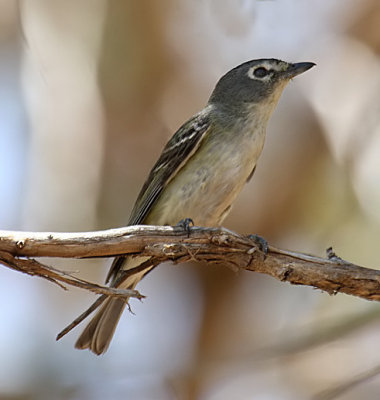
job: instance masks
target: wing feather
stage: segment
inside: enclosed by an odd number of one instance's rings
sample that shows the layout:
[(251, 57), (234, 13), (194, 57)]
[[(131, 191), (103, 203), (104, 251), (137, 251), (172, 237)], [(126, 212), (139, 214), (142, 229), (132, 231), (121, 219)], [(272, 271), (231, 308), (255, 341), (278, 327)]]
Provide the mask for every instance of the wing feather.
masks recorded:
[(133, 225), (142, 224), (165, 187), (166, 187), (197, 149), (205, 136), (210, 125), (209, 110), (207, 109), (195, 115), (182, 126), (178, 130), (169, 141), (163, 150), (158, 160), (152, 169), (139, 194), (129, 220), (129, 225)]

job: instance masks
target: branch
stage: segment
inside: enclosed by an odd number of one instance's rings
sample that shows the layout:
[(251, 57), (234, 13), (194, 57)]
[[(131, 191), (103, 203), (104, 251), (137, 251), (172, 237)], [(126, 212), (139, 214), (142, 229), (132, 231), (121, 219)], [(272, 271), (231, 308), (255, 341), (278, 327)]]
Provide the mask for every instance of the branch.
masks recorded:
[(179, 263), (191, 260), (202, 262), (228, 265), (235, 269), (243, 269), (267, 274), (279, 280), (293, 284), (311, 286), (332, 294), (340, 292), (370, 300), (380, 300), (380, 271), (358, 266), (343, 260), (335, 255), (330, 248), (327, 252), (327, 259), (279, 249), (269, 245), (268, 254), (264, 254), (252, 239), (222, 228), (208, 228), (192, 227), (189, 235), (180, 227), (158, 226), (146, 226), (142, 225), (102, 231), (79, 233), (43, 233), (0, 231), (0, 262), (9, 267), (33, 275), (37, 275), (59, 284), (64, 283), (85, 288), (109, 296), (142, 297), (138, 292), (104, 287), (84, 281), (28, 258), (31, 257), (54, 257), (75, 258), (108, 257), (125, 254), (149, 256), (152, 266), (168, 260)]
[[(33, 259), (23, 259), (6, 252), (0, 250), (0, 263), (1, 263), (10, 268), (27, 274), (33, 276), (38, 276), (44, 278), (53, 283), (66, 290), (64, 283), (94, 292), (94, 293), (106, 296), (119, 297), (127, 300), (130, 297), (136, 297), (140, 299), (145, 298), (138, 291), (126, 289), (118, 289), (111, 287), (99, 285), (76, 277), (66, 272), (58, 270), (50, 266), (45, 265)], [(2, 239), (0, 236), (0, 245)]]

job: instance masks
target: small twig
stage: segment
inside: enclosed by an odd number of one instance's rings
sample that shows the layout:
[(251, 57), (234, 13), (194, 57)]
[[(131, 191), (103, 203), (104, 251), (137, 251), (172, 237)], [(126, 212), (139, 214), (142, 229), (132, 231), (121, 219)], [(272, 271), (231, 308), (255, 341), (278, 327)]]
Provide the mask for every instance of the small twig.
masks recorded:
[(73, 329), (78, 325), (89, 315), (99, 307), (104, 301), (107, 297), (106, 295), (101, 295), (89, 308), (80, 315), (71, 323), (66, 327), (56, 336), (56, 340), (59, 340)]
[(105, 297), (109, 296), (127, 299), (130, 297), (136, 297), (140, 299), (145, 297), (135, 290), (114, 288), (92, 283), (46, 265), (33, 259), (24, 259), (15, 257), (11, 254), (6, 252), (0, 251), (0, 263), (12, 269), (34, 276), (38, 276), (48, 280), (56, 284), (66, 291), (68, 289), (62, 284), (65, 283), (77, 287), (88, 290), (97, 294), (105, 295)]

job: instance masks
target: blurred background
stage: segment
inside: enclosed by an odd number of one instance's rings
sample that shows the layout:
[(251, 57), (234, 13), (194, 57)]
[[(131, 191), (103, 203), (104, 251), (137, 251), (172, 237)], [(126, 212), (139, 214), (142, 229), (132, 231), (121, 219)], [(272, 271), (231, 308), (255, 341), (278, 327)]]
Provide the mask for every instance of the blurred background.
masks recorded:
[[(0, 229), (44, 231), (84, 231), (124, 226), (142, 183), (167, 140), (184, 121), (204, 106), (218, 78), (231, 68), (252, 58), (273, 57), (291, 61), (314, 61), (318, 66), (289, 84), (269, 125), (267, 141), (253, 180), (247, 185), (224, 225), (241, 233), (258, 233), (276, 246), (323, 256), (330, 244), (340, 257), (368, 267), (379, 267), (380, 217), (380, 3), (376, 0), (297, 1), (211, 0), (112, 1), (0, 0)], [(138, 288), (147, 298), (142, 302), (131, 300), (133, 313), (124, 313), (108, 353), (100, 357), (72, 348), (82, 326), (56, 343), (55, 335), (91, 303), (95, 296), (71, 288), (67, 293), (48, 283), (0, 267), (0, 355), (0, 399), (200, 399), (205, 400), (244, 399), (305, 399), (367, 373), (380, 365), (380, 305), (340, 294), (333, 297), (308, 287), (294, 287), (251, 272), (236, 273), (226, 268), (197, 265), (162, 265), (149, 275)], [(49, 264), (71, 271), (79, 271), (82, 277), (103, 283), (110, 260), (82, 261), (48, 259)], [(375, 376), (339, 395), (341, 400), (379, 398), (380, 376)]]

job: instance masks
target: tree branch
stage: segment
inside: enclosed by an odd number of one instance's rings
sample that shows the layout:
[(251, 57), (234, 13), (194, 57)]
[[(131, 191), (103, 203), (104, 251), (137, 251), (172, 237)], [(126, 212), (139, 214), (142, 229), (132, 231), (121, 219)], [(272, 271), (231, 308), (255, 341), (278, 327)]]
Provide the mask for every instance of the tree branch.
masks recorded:
[(340, 259), (328, 248), (327, 259), (280, 249), (270, 246), (266, 255), (260, 250), (254, 240), (223, 228), (208, 228), (192, 227), (189, 235), (180, 227), (158, 226), (146, 226), (142, 225), (102, 231), (79, 233), (44, 233), (5, 231), (0, 231), (0, 262), (13, 269), (33, 275), (37, 275), (60, 285), (67, 284), (83, 288), (105, 296), (142, 297), (137, 291), (110, 288), (85, 281), (65, 272), (60, 271), (29, 258), (33, 257), (54, 257), (75, 258), (108, 257), (124, 254), (151, 256), (149, 262), (153, 265), (169, 260), (179, 263), (191, 260), (202, 262), (228, 265), (233, 268), (259, 272), (269, 275), (279, 280), (293, 284), (311, 286), (332, 294), (340, 292), (370, 300), (380, 300), (380, 271), (361, 267)]

